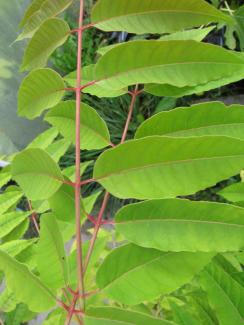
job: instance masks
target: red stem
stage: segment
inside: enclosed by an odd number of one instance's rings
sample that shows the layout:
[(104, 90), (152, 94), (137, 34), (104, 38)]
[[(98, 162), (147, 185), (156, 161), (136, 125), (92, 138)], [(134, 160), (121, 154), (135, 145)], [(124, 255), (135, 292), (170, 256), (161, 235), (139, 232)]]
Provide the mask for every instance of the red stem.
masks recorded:
[[(81, 196), (80, 179), (80, 164), (81, 160), (80, 145), (80, 132), (81, 98), (81, 94), (80, 89), (82, 74), (81, 76), (82, 58), (82, 32), (84, 8), (84, 1), (80, 0), (80, 5), (78, 31), (78, 38), (77, 61), (77, 71), (76, 94), (76, 155), (76, 159), (75, 186), (75, 194), (76, 228), (76, 235), (77, 257), (77, 266), (78, 288), (78, 292), (77, 299), (73, 301), (76, 305), (79, 295), (84, 295), (84, 281), (83, 272), (82, 249), (81, 224), (80, 220), (81, 218), (81, 205), (80, 200)], [(71, 316), (70, 321), (72, 318), (73, 312), (71, 312)]]
[(123, 134), (121, 139), (121, 143), (123, 143), (126, 139), (126, 138), (128, 131), (129, 126), (132, 116), (135, 105), (136, 99), (138, 95), (138, 85), (136, 85), (135, 90), (132, 92), (131, 93), (132, 99), (130, 105), (128, 114), (126, 123), (124, 129)]
[(110, 195), (107, 191), (104, 196), (104, 197), (101, 208), (98, 214), (98, 216), (94, 230), (90, 243), (86, 258), (84, 266), (84, 275), (86, 271), (92, 254), (93, 250), (97, 237), (100, 227), (102, 223), (103, 214), (104, 214), (106, 208)]

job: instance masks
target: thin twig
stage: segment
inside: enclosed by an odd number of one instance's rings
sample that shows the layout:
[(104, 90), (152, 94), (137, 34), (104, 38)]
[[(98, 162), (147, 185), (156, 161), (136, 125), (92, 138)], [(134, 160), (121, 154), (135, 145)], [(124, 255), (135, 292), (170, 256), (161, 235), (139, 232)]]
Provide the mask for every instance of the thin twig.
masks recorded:
[[(38, 223), (36, 219), (37, 218), (37, 214), (33, 211), (31, 215), (31, 219), (33, 223), (35, 228), (38, 235), (40, 234), (40, 229)], [(29, 200), (27, 200), (29, 210), (31, 211), (33, 210), (31, 201)]]
[(90, 243), (89, 248), (87, 253), (85, 262), (84, 267), (84, 275), (86, 271), (92, 254), (93, 250), (97, 237), (102, 221), (103, 215), (105, 211), (110, 195), (107, 191), (104, 196), (104, 197), (101, 208), (98, 214), (98, 216), (94, 230)]
[[(103, 223), (102, 219), (106, 208), (107, 206), (110, 195), (110, 193), (106, 192), (104, 196), (103, 202), (96, 221), (94, 230), (90, 243), (89, 247), (84, 266), (84, 275), (86, 271), (95, 245), (95, 244), (98, 234), (100, 228)], [(141, 94), (144, 90), (138, 90), (138, 85), (136, 85), (134, 91), (130, 92), (132, 98), (126, 122), (122, 136), (121, 140), (121, 144), (125, 141), (128, 131), (129, 125), (131, 121), (132, 116), (136, 101), (137, 96)], [(94, 219), (93, 218), (89, 219), (94, 221)]]
[(135, 105), (136, 99), (138, 95), (138, 85), (136, 85), (135, 89), (131, 94), (132, 98), (126, 122), (122, 136), (121, 141), (122, 144), (126, 139), (126, 138), (128, 131), (129, 126), (132, 116)]

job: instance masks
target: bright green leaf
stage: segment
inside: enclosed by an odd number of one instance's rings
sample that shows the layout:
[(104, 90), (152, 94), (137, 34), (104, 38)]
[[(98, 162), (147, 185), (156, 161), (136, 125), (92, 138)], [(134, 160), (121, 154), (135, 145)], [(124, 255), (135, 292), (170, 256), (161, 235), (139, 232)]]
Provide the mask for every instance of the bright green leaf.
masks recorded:
[[(81, 149), (100, 149), (110, 145), (110, 137), (108, 129), (105, 123), (95, 110), (82, 102), (81, 107), (81, 128), (80, 133)], [(59, 104), (50, 111), (48, 113), (45, 118), (48, 122), (55, 126), (64, 137), (65, 138), (75, 144), (76, 109), (76, 105), (75, 101), (66, 101)]]
[(164, 200), (153, 200), (134, 204), (124, 207), (117, 213), (116, 220), (116, 229), (125, 236), (125, 238), (140, 246), (154, 248), (164, 251), (196, 251), (215, 252), (238, 251), (244, 248), (244, 209), (239, 207), (225, 204), (205, 202), (199, 202), (177, 199), (168, 199)]
[(240, 105), (225, 106), (222, 102), (210, 102), (208, 103), (203, 103), (194, 105), (190, 107), (180, 108), (175, 109), (168, 112), (164, 112), (154, 115), (143, 123), (138, 129), (134, 138), (140, 138), (155, 135), (166, 135), (172, 137), (185, 137), (209, 135), (219, 135), (228, 136), (244, 140), (244, 106)]
[(64, 244), (60, 230), (54, 214), (49, 213), (41, 216), (41, 224), (40, 239), (37, 245), (37, 264), (40, 275), (41, 280), (49, 287), (54, 289), (58, 289), (66, 286), (68, 282), (68, 277), (66, 256), (64, 248)]
[(36, 137), (28, 146), (28, 148), (35, 148), (46, 149), (54, 140), (58, 135), (58, 131), (56, 128), (52, 127), (51, 127)]
[(92, 21), (95, 25), (98, 28), (105, 31), (125, 31), (131, 33), (141, 34), (148, 33), (163, 33), (172, 32), (186, 28), (203, 25), (212, 22), (216, 22), (233, 23), (233, 19), (202, 0), (194, 1), (184, 0), (180, 1), (176, 0), (166, 0), (162, 1), (154, 0), (119, 0), (112, 2), (109, 0), (101, 0), (96, 3), (92, 12)]
[(244, 182), (239, 182), (226, 187), (217, 193), (221, 196), (227, 200), (233, 202), (237, 203), (238, 202), (244, 201)]
[(4, 252), (0, 250), (0, 269), (4, 271), (6, 278), (8, 288), (15, 293), (16, 298), (20, 301), (27, 304), (32, 311), (38, 312), (42, 312), (54, 307), (55, 303), (56, 303), (53, 294), (48, 287), (45, 286), (34, 274), (30, 272), (28, 268), (11, 257)]
[(15, 211), (13, 212), (7, 213), (0, 216), (0, 239), (8, 234), (19, 225), (26, 219), (27, 219), (30, 214), (30, 212), (25, 212)]
[(17, 203), (23, 195), (24, 194), (20, 191), (11, 191), (9, 192), (1, 193), (0, 196), (0, 215), (1, 215), (6, 212), (6, 211)]
[(43, 23), (35, 33), (28, 45), (24, 55), (23, 63), (21, 67), (21, 71), (32, 70), (36, 68), (41, 68), (45, 66), (48, 60), (49, 56), (53, 53), (56, 48), (64, 44), (69, 36), (70, 30), (69, 25), (63, 20), (56, 18), (50, 18), (43, 22)]
[(147, 300), (151, 300), (160, 296), (174, 291), (190, 281), (205, 265), (209, 263), (213, 255), (205, 253), (189, 253), (185, 252), (179, 253), (167, 253), (152, 249), (147, 249), (131, 244), (129, 244), (118, 248), (108, 255), (102, 265), (99, 269), (97, 275), (97, 285), (106, 292), (108, 296), (115, 300), (128, 305), (135, 305)]
[(40, 7), (40, 8), (33, 13), (26, 22), (24, 26), (23, 31), (16, 40), (21, 40), (25, 38), (30, 38), (38, 28), (46, 19), (54, 17), (69, 7), (73, 0), (47, 0), (41, 1), (43, 2)]
[[(63, 170), (62, 171), (63, 175), (67, 177), (73, 182), (75, 182), (75, 165), (67, 167)], [(94, 161), (87, 161), (85, 162), (80, 164), (80, 175), (82, 176), (84, 172), (89, 165), (92, 165), (90, 164)]]
[(49, 153), (52, 158), (55, 162), (59, 162), (59, 161), (64, 155), (69, 148), (71, 144), (69, 140), (68, 142), (66, 139), (60, 139), (62, 140), (58, 140), (53, 143), (46, 148), (46, 152)]
[(160, 39), (163, 40), (167, 41), (170, 40), (192, 40), (200, 42), (215, 28), (212, 26), (210, 27), (195, 29), (181, 31), (167, 35), (162, 36)]
[(7, 289), (5, 289), (2, 293), (1, 291), (0, 300), (0, 310), (5, 313), (13, 311), (16, 308), (17, 302), (15, 298), (15, 296), (13, 292)]
[(41, 149), (34, 148), (32, 149), (27, 149), (20, 153), (16, 155), (13, 161), (12, 166), (12, 173), (13, 177), (19, 184), (29, 199), (34, 200), (39, 200), (46, 199), (52, 196), (61, 186), (63, 181), (63, 177), (61, 171), (58, 166), (50, 156), (46, 152)]
[(117, 325), (123, 324), (130, 325), (174, 325), (174, 323), (162, 319), (154, 318), (153, 316), (147, 315), (143, 313), (118, 308), (110, 307), (92, 307), (87, 310), (85, 319), (86, 321), (85, 325), (92, 325), (101, 324), (108, 325), (106, 324)]
[(214, 45), (192, 41), (168, 41), (149, 40), (145, 41), (131, 41), (117, 46), (108, 52), (98, 60), (95, 70), (95, 79), (98, 80), (97, 85), (111, 89), (121, 89), (130, 85), (139, 84), (149, 84), (154, 83), (167, 84), (179, 87), (194, 86), (204, 84), (208, 82), (230, 77), (235, 74), (235, 81), (242, 79), (244, 75), (244, 61), (243, 56)]
[(34, 244), (36, 240), (34, 239), (30, 239), (32, 240), (13, 240), (0, 245), (0, 249), (12, 257), (14, 257), (22, 252)]
[(98, 159), (94, 168), (94, 178), (110, 192), (114, 195), (120, 198), (135, 198), (139, 199), (162, 198), (167, 198), (193, 194), (198, 191), (214, 185), (218, 182), (226, 179), (239, 173), (244, 164), (244, 144), (241, 140), (225, 137), (218, 136), (214, 137), (212, 136), (185, 138), (175, 138), (155, 136), (137, 140), (133, 140), (106, 151)]
[(174, 303), (172, 303), (170, 304), (172, 309), (175, 322), (180, 325), (199, 325), (199, 322), (183, 307), (181, 307)]
[(18, 97), (18, 111), (19, 115), (27, 118), (32, 119), (40, 115), (44, 110), (52, 107), (58, 104), (61, 100), (64, 94), (64, 90), (65, 86), (64, 82), (60, 76), (54, 71), (50, 69), (38, 69), (31, 72), (23, 81), (20, 87)]
[(237, 282), (221, 267), (215, 263), (211, 263), (206, 269), (201, 276), (200, 282), (203, 289), (207, 292), (209, 301), (216, 313), (216, 315), (219, 320), (221, 325), (230, 325), (228, 324), (243, 325), (244, 315), (244, 288)]
[(32, 15), (40, 9), (42, 5), (46, 0), (33, 0), (29, 6), (28, 7), (25, 13), (23, 18), (20, 23), (20, 27), (23, 27)]

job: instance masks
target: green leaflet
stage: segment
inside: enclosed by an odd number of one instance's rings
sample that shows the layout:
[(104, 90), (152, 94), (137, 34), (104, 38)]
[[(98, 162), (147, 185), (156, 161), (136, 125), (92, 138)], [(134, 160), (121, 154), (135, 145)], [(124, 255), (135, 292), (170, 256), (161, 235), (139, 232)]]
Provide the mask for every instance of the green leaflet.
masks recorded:
[[(75, 193), (74, 188), (67, 184), (63, 184), (59, 189), (53, 196), (49, 198), (50, 207), (55, 214), (59, 220), (70, 223), (75, 223)], [(81, 221), (83, 221), (86, 217), (84, 210), (88, 213), (90, 213), (96, 200), (100, 193), (100, 191), (82, 200), (81, 205)]]
[(29, 38), (33, 36), (34, 33), (38, 28), (46, 19), (51, 18), (59, 14), (63, 11), (68, 8), (73, 1), (74, 0), (41, 0), (42, 3), (39, 9), (37, 5), (37, 8), (40, 10), (36, 10), (28, 19), (25, 23), (24, 26), (23, 31), (16, 40), (21, 40), (25, 38)]
[[(165, 40), (163, 41), (174, 40), (192, 40), (200, 42), (201, 41), (214, 29), (213, 25), (212, 27), (203, 28), (187, 30), (181, 31), (167, 35), (164, 35), (159, 38), (159, 40)], [(114, 45), (110, 45), (99, 48), (97, 51), (98, 54), (103, 55), (105, 54), (112, 49), (120, 45), (121, 44), (112, 44)], [(136, 41), (140, 41), (142, 40), (138, 40)]]
[[(87, 87), (82, 90), (83, 93), (88, 93), (92, 95), (96, 96), (100, 98), (102, 97), (111, 98), (120, 96), (126, 93), (127, 93), (128, 88), (115, 90), (113, 89), (108, 89), (96, 84), (92, 85)], [(95, 64), (91, 64), (82, 68), (82, 80), (81, 85), (84, 85), (95, 80)], [(65, 76), (64, 79), (71, 87), (76, 87), (77, 79), (77, 71), (74, 71)]]
[(86, 325), (106, 324), (117, 325), (124, 325), (122, 324), (135, 325), (174, 325), (174, 323), (161, 319), (155, 318), (149, 315), (134, 311), (111, 307), (92, 307), (87, 310), (85, 319), (86, 321)]
[(46, 148), (46, 152), (50, 155), (55, 162), (59, 162), (59, 161), (64, 155), (69, 148), (71, 144), (70, 141), (65, 140), (67, 139), (60, 139), (62, 140), (58, 140), (53, 143)]
[(244, 106), (240, 105), (225, 106), (222, 102), (210, 102), (208, 103), (197, 104), (190, 107), (179, 108), (166, 112), (159, 113), (146, 120), (137, 130), (135, 138), (140, 138), (155, 135), (165, 135), (173, 137), (185, 137), (209, 135), (219, 135), (228, 136), (244, 140)]
[(0, 300), (0, 310), (5, 313), (13, 311), (16, 307), (17, 302), (15, 298), (14, 293), (7, 289), (5, 289), (2, 293), (1, 291)]
[(52, 127), (51, 127), (39, 135), (29, 144), (27, 148), (37, 148), (44, 149), (44, 150), (50, 145), (51, 145), (54, 140), (58, 135), (58, 131), (56, 128)]
[(46, 152), (41, 149), (34, 148), (32, 149), (27, 149), (16, 155), (13, 161), (11, 170), (13, 178), (16, 180), (25, 193), (29, 199), (34, 200), (38, 200), (47, 199), (53, 195), (60, 187), (63, 181), (63, 177), (58, 165), (55, 162)]
[(168, 40), (192, 40), (200, 42), (215, 28), (212, 26), (210, 27), (195, 29), (181, 31), (167, 35), (162, 36), (160, 39), (163, 40), (167, 41)]
[(0, 195), (0, 215), (2, 215), (4, 213), (18, 202), (23, 195), (24, 194), (20, 191), (12, 191), (8, 192), (2, 193)]
[(25, 13), (23, 18), (20, 23), (20, 27), (23, 27), (32, 15), (38, 11), (41, 8), (42, 4), (47, 0), (33, 0), (27, 9)]
[(101, 155), (96, 162), (94, 169), (94, 178), (110, 192), (117, 197), (122, 198), (135, 198), (140, 199), (167, 198), (192, 194), (198, 191), (214, 185), (218, 182), (228, 178), (239, 173), (244, 164), (244, 150), (243, 141), (236, 139), (220, 136), (210, 136), (186, 138), (174, 138), (158, 136), (153, 136), (137, 140), (133, 140), (108, 150)]
[(167, 253), (152, 249), (143, 248), (132, 244), (129, 244), (118, 248), (108, 255), (97, 273), (97, 283), (100, 289), (104, 290), (108, 296), (117, 301), (129, 305), (135, 305), (147, 300), (151, 300), (160, 296), (174, 291), (192, 280), (193, 276), (199, 272), (205, 265), (209, 263), (213, 255), (206, 253), (189, 253), (185, 252), (177, 253)]
[[(108, 129), (104, 121), (98, 114), (95, 109), (83, 103), (81, 105), (81, 121), (80, 119), (81, 128), (80, 133), (81, 149), (100, 149), (110, 145), (110, 137)], [(76, 109), (76, 105), (75, 101), (66, 101), (59, 104), (46, 114), (45, 120), (55, 126), (64, 137), (66, 139), (70, 141), (75, 145), (75, 127)]]
[[(63, 175), (67, 177), (73, 182), (75, 182), (75, 165), (67, 167), (63, 170), (62, 171)], [(84, 175), (83, 174), (87, 167), (93, 163), (93, 161), (87, 161), (85, 162), (80, 164), (80, 175)]]
[(226, 187), (217, 193), (221, 196), (227, 200), (236, 203), (244, 201), (244, 184), (243, 182), (239, 182)]
[(240, 42), (241, 51), (243, 51), (244, 47), (244, 34), (243, 29), (244, 25), (243, 21), (244, 13), (244, 7), (243, 5), (239, 7), (238, 10), (236, 10), (234, 14), (234, 18), (236, 21), (236, 23), (234, 27), (234, 32), (235, 30), (237, 34)]
[(25, 220), (27, 219), (30, 214), (30, 212), (23, 212), (15, 211), (13, 212), (7, 213), (0, 216), (0, 238), (1, 238), (7, 235), (18, 226)]
[[(49, 203), (50, 207), (57, 217), (57, 219), (63, 221), (71, 223), (75, 223), (75, 194), (74, 187), (71, 186), (66, 184), (63, 184), (56, 193), (49, 198)], [(84, 217), (84, 215), (82, 215), (82, 220)]]
[(126, 31), (130, 33), (142, 34), (147, 33), (163, 33), (172, 32), (186, 28), (203, 25), (212, 22), (216, 22), (233, 23), (233, 19), (229, 17), (202, 0), (193, 1), (185, 0), (166, 0), (162, 1), (154, 0), (150, 1), (146, 0), (120, 0), (112, 2), (109, 0), (100, 0), (95, 5), (92, 12), (92, 21), (95, 25), (98, 28), (105, 31)]
[(29, 218), (27, 218), (15, 228), (8, 234), (3, 238), (3, 242), (6, 243), (10, 241), (16, 240), (23, 237), (26, 232), (28, 229), (30, 223)]
[(234, 206), (225, 204), (205, 202), (199, 202), (177, 199), (167, 199), (165, 200), (155, 200), (129, 205), (123, 208), (117, 213), (116, 220), (116, 229), (129, 240), (140, 246), (154, 248), (164, 251), (197, 251), (212, 252), (239, 251), (244, 248), (244, 209)]
[(227, 325), (232, 324), (239, 325), (243, 324), (244, 316), (244, 288), (229, 275), (221, 266), (216, 263), (211, 263), (202, 274), (200, 280), (201, 285), (203, 289), (207, 292), (209, 301), (216, 313), (216, 315), (221, 325)]
[(23, 240), (23, 239), (21, 240), (13, 240), (0, 245), (0, 250), (3, 251), (12, 257), (14, 257), (26, 250), (30, 247), (35, 243), (36, 239), (27, 240)]
[(8, 172), (6, 171), (5, 173), (5, 170), (1, 170), (3, 171), (0, 171), (0, 188), (7, 184), (11, 179), (11, 174)]
[(54, 289), (58, 289), (66, 286), (68, 282), (68, 276), (66, 256), (64, 248), (64, 244), (60, 230), (54, 214), (49, 213), (41, 216), (41, 224), (40, 239), (37, 245), (37, 265), (41, 280), (49, 287)]
[(21, 68), (22, 71), (26, 71), (32, 70), (36, 68), (41, 68), (45, 66), (47, 62), (49, 57), (55, 49), (65, 43), (65, 42), (69, 36), (70, 29), (67, 23), (63, 20), (56, 18), (51, 18), (46, 20), (45, 20), (38, 30), (37, 30), (32, 38), (29, 43), (25, 51), (23, 62)]
[(5, 321), (6, 325), (18, 325), (22, 323), (20, 322), (25, 322), (35, 318), (36, 315), (37, 314), (29, 310), (27, 305), (22, 303), (18, 303), (20, 304), (17, 304), (16, 309), (11, 312), (6, 314), (6, 316)]
[(96, 80), (99, 80), (98, 85), (111, 89), (121, 89), (130, 85), (139, 84), (148, 84), (155, 83), (172, 85), (178, 87), (195, 86), (225, 78), (229, 78), (235, 73), (235, 80), (242, 79), (244, 74), (244, 61), (243, 56), (214, 45), (192, 41), (165, 41), (151, 40), (149, 41), (133, 41), (119, 45), (112, 49), (100, 58), (97, 63), (95, 69), (95, 74)]
[(54, 71), (50, 69), (38, 69), (33, 71), (27, 76), (23, 80), (19, 89), (18, 98), (18, 115), (32, 119), (40, 115), (45, 109), (50, 108), (58, 104), (61, 100), (65, 92), (64, 90), (65, 86), (64, 82), (59, 74)]
[(181, 307), (174, 303), (172, 303), (170, 304), (172, 309), (175, 322), (180, 325), (199, 325), (199, 322), (184, 308), (186, 307)]
[(61, 325), (65, 324), (66, 316), (65, 311), (63, 310), (57, 309), (50, 313), (43, 323), (43, 325)]
[(147, 92), (156, 96), (164, 96), (175, 97), (177, 98), (189, 95), (195, 94), (199, 94), (206, 91), (230, 84), (231, 83), (241, 80), (242, 78), (239, 71), (236, 71), (231, 75), (227, 77), (219, 78), (216, 80), (194, 86), (176, 87), (169, 84), (146, 84), (144, 90)]
[(4, 252), (0, 250), (0, 268), (4, 271), (6, 278), (8, 288), (15, 293), (17, 300), (26, 303), (32, 311), (38, 312), (42, 312), (47, 310), (51, 308), (56, 304), (55, 299), (52, 292), (37, 277), (32, 273), (29, 270), (26, 266), (18, 262)]

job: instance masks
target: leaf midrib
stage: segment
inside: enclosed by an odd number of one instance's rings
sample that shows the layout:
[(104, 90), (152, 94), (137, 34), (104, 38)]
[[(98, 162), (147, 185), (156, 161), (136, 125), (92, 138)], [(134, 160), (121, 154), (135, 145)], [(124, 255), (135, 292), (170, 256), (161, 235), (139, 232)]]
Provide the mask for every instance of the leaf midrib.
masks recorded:
[(172, 222), (187, 223), (197, 223), (212, 224), (216, 224), (226, 226), (231, 226), (239, 228), (244, 228), (244, 223), (243, 225), (239, 224), (227, 223), (216, 221), (197, 220), (183, 219), (163, 219), (159, 218), (159, 219), (154, 218), (152, 219), (142, 219), (138, 220), (120, 221), (116, 221), (116, 224), (132, 224), (153, 222), (157, 222), (159, 221), (163, 223), (164, 222), (168, 222), (168, 221)]
[[(203, 61), (199, 61), (193, 62), (195, 61), (191, 61), (189, 62), (177, 62), (165, 64), (152, 65), (144, 67), (135, 68), (130, 70), (124, 71), (114, 74), (112, 74), (106, 77), (96, 80), (96, 84), (100, 86), (99, 82), (107, 81), (108, 80), (122, 75), (126, 75), (132, 72), (137, 72), (141, 70), (150, 69), (160, 68), (164, 67), (180, 65), (188, 65), (205, 64), (210, 65), (208, 64), (221, 65), (234, 65), (238, 66), (240, 65), (244, 65), (244, 61), (242, 62), (237, 63), (227, 62)], [(219, 80), (233, 75), (233, 71), (227, 74), (226, 74), (221, 78), (219, 77), (215, 79), (212, 79), (200, 85), (205, 85), (206, 83)], [(197, 86), (200, 84), (198, 83), (191, 84), (190, 86), (189, 84), (182, 86), (176, 86), (181, 88), (186, 87), (192, 87)], [(110, 89), (111, 88), (107, 88), (103, 85), (100, 85), (106, 89)], [(176, 85), (172, 84), (170, 84), (174, 86)]]

